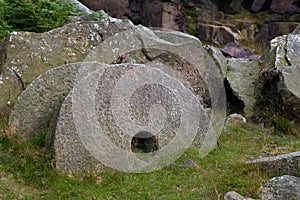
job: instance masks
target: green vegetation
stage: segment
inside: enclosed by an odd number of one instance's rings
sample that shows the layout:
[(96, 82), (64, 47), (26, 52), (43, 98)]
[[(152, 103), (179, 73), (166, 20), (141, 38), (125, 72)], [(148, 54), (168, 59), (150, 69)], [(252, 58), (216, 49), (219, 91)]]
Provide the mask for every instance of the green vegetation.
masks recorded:
[(68, 0), (4, 0), (0, 2), (0, 40), (2, 40), (9, 32), (14, 31), (21, 31), (44, 32), (63, 25), (67, 21), (71, 15), (78, 15), (77, 11), (75, 6), (71, 4)]
[(196, 8), (190, 7), (183, 7), (182, 10), (187, 16), (187, 25), (188, 33), (191, 35), (197, 36), (198, 32), (196, 26), (197, 28), (198, 18), (198, 14), (196, 10), (194, 9)]
[[(41, 147), (35, 144), (27, 144), (21, 143), (9, 134), (7, 130), (7, 122), (1, 119), (0, 124), (0, 199), (173, 199), (222, 199), (224, 194), (230, 190), (234, 190), (248, 197), (258, 198), (258, 189), (261, 183), (271, 178), (271, 175), (245, 164), (243, 162), (259, 155), (270, 155), (300, 150), (300, 139), (293, 135), (281, 136), (270, 134), (270, 130), (263, 130), (258, 126), (251, 124), (246, 124), (240, 127), (228, 127), (226, 133), (222, 135), (219, 140), (218, 147), (201, 160), (198, 156), (198, 152), (190, 148), (176, 163), (161, 170), (150, 173), (138, 174), (129, 174), (118, 172), (104, 172), (96, 174), (79, 174), (73, 177), (57, 173), (54, 169), (53, 158), (49, 155), (44, 154)], [(188, 168), (180, 167), (186, 159), (191, 159), (199, 165), (196, 167)]]

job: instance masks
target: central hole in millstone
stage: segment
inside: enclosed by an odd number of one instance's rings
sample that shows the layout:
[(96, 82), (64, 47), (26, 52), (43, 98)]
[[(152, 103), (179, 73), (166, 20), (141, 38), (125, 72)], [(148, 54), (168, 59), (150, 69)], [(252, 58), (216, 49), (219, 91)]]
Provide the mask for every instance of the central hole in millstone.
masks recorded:
[(156, 137), (149, 132), (145, 131), (141, 131), (134, 135), (134, 136), (131, 141), (131, 148), (132, 152), (137, 153), (146, 153), (153, 152), (157, 150), (158, 150), (158, 143)]

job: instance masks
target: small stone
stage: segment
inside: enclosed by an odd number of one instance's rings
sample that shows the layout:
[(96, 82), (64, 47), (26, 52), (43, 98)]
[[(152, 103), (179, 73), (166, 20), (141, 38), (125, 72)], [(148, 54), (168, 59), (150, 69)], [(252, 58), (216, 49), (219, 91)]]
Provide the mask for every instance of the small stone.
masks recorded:
[(227, 192), (224, 196), (224, 200), (244, 200), (244, 197), (238, 193), (234, 191), (229, 191), (231, 192)]
[(229, 115), (226, 119), (226, 125), (230, 124), (231, 125), (238, 125), (246, 123), (246, 118), (243, 116), (239, 114), (233, 114)]

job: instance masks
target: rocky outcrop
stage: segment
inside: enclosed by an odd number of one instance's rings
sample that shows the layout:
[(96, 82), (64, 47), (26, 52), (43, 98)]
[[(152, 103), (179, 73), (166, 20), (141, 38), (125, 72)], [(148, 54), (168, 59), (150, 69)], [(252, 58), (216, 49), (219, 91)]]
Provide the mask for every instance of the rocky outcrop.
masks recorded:
[[(245, 50), (245, 49), (235, 44), (229, 44), (226, 48), (220, 49), (215, 47), (207, 46), (205, 48), (212, 57), (214, 61), (218, 67), (221, 71), (223, 76), (226, 90), (227, 98), (227, 102), (231, 108), (231, 106), (236, 107), (234, 112), (243, 111), (247, 118), (252, 116), (254, 112), (254, 107), (256, 102), (255, 89), (255, 83), (258, 78), (260, 74), (260, 70), (259, 66), (260, 60), (259, 61), (260, 56), (256, 54), (257, 58), (244, 58), (246, 57), (250, 57), (254, 54), (249, 49)], [(231, 58), (231, 56), (239, 57), (241, 58)], [(225, 58), (224, 54), (230, 57)]]
[[(145, 138), (155, 143), (146, 146), (152, 149), (149, 155), (158, 149), (172, 144), (181, 145), (193, 145), (198, 149), (202, 156), (206, 155), (210, 149), (214, 148), (222, 127), (220, 119), (225, 118), (225, 94), (221, 73), (214, 63), (197, 38), (179, 32), (171, 31), (151, 30), (142, 26), (133, 26), (110, 37), (105, 37), (107, 33), (112, 33), (115, 29), (109, 25), (108, 20), (98, 29), (106, 29), (97, 47), (88, 52), (82, 63), (72, 63), (46, 71), (25, 88), (19, 97), (10, 116), (10, 126), (13, 133), (18, 134), (20, 139), (27, 140), (43, 137), (42, 133), (46, 134), (46, 149), (54, 151), (57, 169), (61, 171), (73, 173), (78, 171), (101, 170), (105, 166), (113, 167), (110, 156), (95, 152), (95, 143), (84, 143), (88, 141), (97, 141), (101, 136), (107, 139), (115, 145), (107, 145), (112, 148), (116, 146), (131, 153), (129, 158), (123, 155), (118, 158), (118, 162), (122, 161), (122, 165), (128, 168), (117, 169), (123, 171), (136, 171), (131, 162), (140, 163), (132, 152), (142, 150), (138, 134), (143, 133), (150, 135)], [(99, 132), (100, 136), (91, 140), (94, 136), (89, 135), (100, 122)], [(190, 123), (196, 119), (195, 123), (188, 125), (184, 125), (184, 138), (180, 137), (181, 123)], [(117, 149), (105, 149), (107, 143), (99, 145), (104, 148), (102, 152), (110, 153)], [(211, 108), (212, 111), (209, 116), (203, 108)], [(161, 167), (147, 163), (152, 170)], [(191, 138), (186, 133), (194, 133)], [(159, 105), (166, 109), (158, 109)], [(126, 166), (125, 157), (129, 163)], [(177, 109), (180, 104), (181, 111)], [(137, 168), (141, 170), (148, 170), (143, 168)], [(130, 116), (125, 115), (129, 112)], [(88, 121), (93, 119), (97, 121)]]
[(272, 22), (265, 22), (257, 33), (255, 37), (255, 39), (257, 43), (262, 45), (265, 46), (273, 39), (278, 36), (280, 36), (288, 34), (292, 32), (296, 28), (299, 23), (299, 22), (290, 21), (292, 22), (286, 22), (279, 20), (280, 21), (274, 20), (270, 21)]
[(45, 33), (40, 34), (27, 32), (12, 32), (1, 45), (0, 62), (1, 70), (0, 85), (0, 93), (5, 95), (0, 96), (0, 113), (9, 113), (9, 112), (17, 97), (28, 85), (42, 73), (50, 69), (64, 64), (83, 61), (88, 54), (88, 52), (98, 46), (102, 41), (118, 32), (131, 28), (134, 25), (129, 21), (123, 21), (111, 18), (97, 22), (77, 22), (68, 24), (60, 28), (55, 29)]
[(295, 177), (286, 175), (280, 177), (276, 177), (266, 182), (261, 188), (261, 194), (262, 200), (284, 200), (282, 199), (296, 200), (300, 199), (300, 178)]
[(288, 6), (291, 5), (292, 5), (293, 1), (291, 0), (272, 0), (271, 6), (270, 9), (275, 12), (278, 13), (283, 13), (288, 11)]
[(80, 0), (81, 4), (82, 3), (92, 10), (96, 11), (103, 10), (111, 16), (117, 18), (124, 18), (128, 12), (127, 13), (128, 4), (128, 0)]
[(300, 64), (298, 59), (300, 54), (299, 50), (300, 42), (300, 37), (297, 33), (278, 37), (271, 41), (270, 49), (263, 57), (261, 65), (261, 73), (260, 77), (256, 83), (256, 91), (257, 97), (263, 107), (264, 106), (270, 107), (270, 109), (276, 112), (284, 114), (288, 118), (292, 120), (300, 119), (300, 105), (299, 90)]

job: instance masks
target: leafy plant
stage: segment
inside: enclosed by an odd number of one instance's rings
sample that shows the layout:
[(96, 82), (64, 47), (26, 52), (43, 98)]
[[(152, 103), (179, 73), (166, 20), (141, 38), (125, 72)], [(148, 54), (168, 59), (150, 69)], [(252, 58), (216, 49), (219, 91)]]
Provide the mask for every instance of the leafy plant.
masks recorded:
[(14, 31), (21, 31), (44, 32), (63, 25), (67, 21), (71, 15), (76, 15), (80, 14), (76, 11), (76, 7), (67, 0), (3, 0), (0, 4), (0, 40), (2, 40), (9, 32)]

